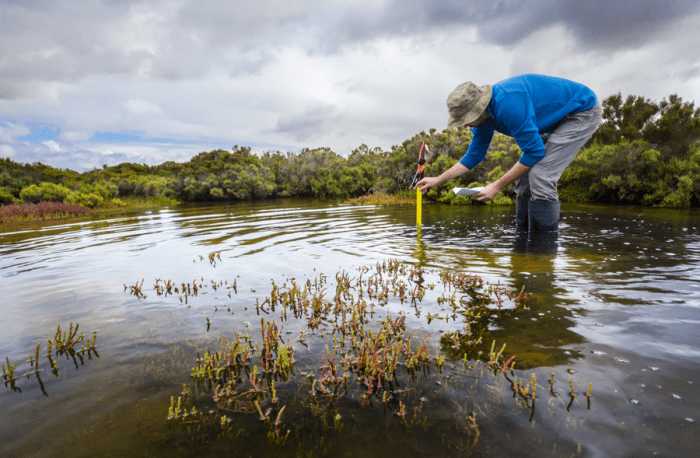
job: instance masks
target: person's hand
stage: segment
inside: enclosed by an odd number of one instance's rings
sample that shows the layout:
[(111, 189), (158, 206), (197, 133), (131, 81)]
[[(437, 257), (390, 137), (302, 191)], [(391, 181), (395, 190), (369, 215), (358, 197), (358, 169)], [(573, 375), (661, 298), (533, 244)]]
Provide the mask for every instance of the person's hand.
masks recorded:
[(415, 188), (413, 189), (417, 188), (424, 194), (430, 188), (440, 183), (440, 181), (436, 178), (438, 177), (424, 177), (417, 183)]
[(487, 185), (483, 190), (478, 193), (473, 195), (473, 197), (480, 201), (486, 202), (492, 200), (496, 195), (500, 193), (501, 190), (499, 186), (494, 183), (490, 183), (492, 184)]

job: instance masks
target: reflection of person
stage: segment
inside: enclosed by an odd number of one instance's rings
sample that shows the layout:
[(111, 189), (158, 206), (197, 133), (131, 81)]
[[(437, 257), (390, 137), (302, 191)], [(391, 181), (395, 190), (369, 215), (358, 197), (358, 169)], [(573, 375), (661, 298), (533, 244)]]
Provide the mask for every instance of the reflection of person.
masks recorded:
[(582, 84), (560, 78), (531, 74), (527, 74), (507, 79), (493, 85), (478, 86), (471, 82), (462, 83), (448, 96), (447, 103), (450, 116), (448, 127), (472, 127), (473, 136), (468, 150), (460, 161), (440, 176), (424, 178), (415, 185), (424, 193), (431, 187), (450, 179), (460, 176), (480, 163), (484, 158), (495, 130), (514, 138), (523, 153), (520, 159), (511, 170), (474, 196), (481, 201), (491, 200), (507, 185), (515, 180), (517, 227), (518, 231), (543, 232), (557, 232), (560, 204), (558, 200), (557, 184), (564, 169), (574, 158), (580, 149), (596, 130), (602, 119), (602, 109), (594, 92)]

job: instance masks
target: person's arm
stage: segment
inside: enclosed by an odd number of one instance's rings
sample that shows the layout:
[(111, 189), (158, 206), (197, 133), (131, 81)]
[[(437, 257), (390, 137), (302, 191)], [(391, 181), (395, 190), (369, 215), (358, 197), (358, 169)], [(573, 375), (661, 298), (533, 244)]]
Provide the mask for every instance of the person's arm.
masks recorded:
[(545, 153), (545, 146), (537, 127), (536, 120), (536, 115), (533, 103), (529, 96), (524, 93), (511, 93), (501, 101), (500, 110), (501, 115), (499, 122), (516, 142), (523, 154), (519, 161), (523, 166), (532, 167), (544, 157)]
[(429, 188), (451, 179), (459, 177), (479, 164), (484, 158), (486, 154), (494, 132), (494, 128), (488, 124), (483, 126), (472, 128), (472, 136), (468, 150), (464, 156), (453, 166), (438, 177), (427, 177), (418, 182), (416, 186), (424, 194)]
[(531, 100), (525, 94), (517, 93), (511, 93), (501, 103), (500, 110), (501, 116), (499, 121), (516, 141), (523, 153), (519, 161), (505, 174), (500, 178), (484, 187), (482, 191), (474, 195), (477, 200), (482, 201), (492, 200), (503, 188), (528, 172), (545, 154), (544, 144), (539, 134), (535, 121), (534, 107)]
[(422, 179), (416, 184), (416, 188), (420, 189), (421, 193), (425, 193), (428, 189), (450, 179), (456, 178), (466, 173), (469, 169), (461, 163), (457, 161), (457, 163), (437, 177), (426, 177)]
[(503, 188), (517, 179), (529, 171), (531, 167), (526, 166), (519, 162), (515, 162), (517, 163), (503, 176), (494, 182), (489, 184), (480, 192), (474, 195), (475, 198), (480, 201), (485, 201), (492, 200)]

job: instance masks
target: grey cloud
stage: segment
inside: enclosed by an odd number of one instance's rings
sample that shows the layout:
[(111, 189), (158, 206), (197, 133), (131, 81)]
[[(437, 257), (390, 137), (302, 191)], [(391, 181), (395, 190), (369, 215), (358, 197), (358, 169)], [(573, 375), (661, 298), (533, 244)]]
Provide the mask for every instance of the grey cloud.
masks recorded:
[[(267, 44), (273, 41), (280, 45), (294, 40), (294, 31), (311, 17), (315, 17), (324, 2), (320, 1), (306, 1), (270, 0), (262, 2), (258, 0), (240, 0), (236, 2), (221, 1), (217, 4), (209, 3), (205, 9), (199, 1), (191, 1), (179, 9), (174, 21), (174, 28), (180, 34), (196, 33), (212, 46), (227, 46), (234, 42), (244, 50), (258, 48), (260, 44)], [(265, 39), (264, 43), (260, 39)]]
[(345, 11), (334, 18), (314, 17), (325, 40), (318, 40), (318, 49), (324, 52), (333, 52), (351, 42), (361, 42), (384, 36), (409, 36), (418, 37), (441, 31), (449, 32), (451, 27), (468, 26), (476, 27), (483, 41), (512, 47), (536, 31), (560, 24), (572, 32), (583, 47), (606, 50), (636, 47), (653, 39), (673, 25), (677, 21), (700, 10), (700, 3), (692, 0), (675, 0), (599, 1), (587, 0), (572, 2), (560, 2), (548, 0), (505, 0), (490, 2), (465, 2), (461, 0), (447, 0), (431, 2), (420, 0), (393, 0), (382, 7), (368, 13), (359, 8)]
[[(427, 122), (444, 126), (444, 98), (456, 83), (414, 79), (404, 87), (371, 76), (339, 75), (338, 57), (370, 56), (375, 49), (406, 55), (406, 49), (417, 50), (416, 55), (455, 49), (440, 67), (460, 73), (473, 55), (489, 65), (483, 53), (500, 45), (511, 66), (501, 65), (497, 74), (516, 70), (550, 72), (585, 65), (612, 69), (613, 89), (638, 79), (642, 88), (657, 83), (663, 71), (686, 82), (699, 74), (698, 36), (688, 18), (697, 13), (700, 2), (684, 0), (594, 1), (559, 2), (543, 0), (456, 1), (381, 0), (354, 2), (327, 0), (209, 1), (205, 3), (188, 0), (75, 0), (68, 2), (29, 0), (0, 0), (0, 106), (10, 115), (33, 112), (34, 119), (49, 119), (84, 139), (87, 131), (127, 131), (148, 117), (148, 134), (182, 138), (200, 134), (238, 111), (250, 111), (251, 124), (237, 121), (237, 143), (265, 133), (304, 143), (342, 139), (352, 147), (371, 142), (394, 143), (424, 129)], [(326, 93), (327, 88), (310, 88), (294, 67), (281, 95), (269, 86), (283, 81), (287, 68), (276, 68), (272, 84), (266, 80), (276, 59), (300, 66), (288, 58), (302, 51), (320, 59), (307, 59), (318, 73), (332, 82), (334, 106), (323, 100), (292, 113), (285, 111), (294, 98)], [(561, 36), (559, 29), (535, 38), (535, 49), (525, 49), (529, 36), (554, 27), (569, 31), (579, 47), (567, 55), (541, 57), (552, 51), (540, 37)], [(671, 43), (660, 64), (658, 44), (646, 48), (657, 67), (653, 75), (641, 74), (639, 53), (634, 59), (622, 60), (613, 52), (664, 41)], [(96, 156), (94, 167), (110, 160), (101, 153), (82, 151), (78, 141), (59, 153), (25, 151), (15, 143), (11, 146), (28, 161), (41, 160), (42, 155), (69, 167), (71, 150)], [(154, 103), (163, 109), (162, 119), (135, 115), (122, 107), (136, 99)], [(476, 50), (448, 41), (451, 35), (471, 38), (473, 27), (484, 46)], [(268, 122), (270, 110), (280, 113), (272, 129), (262, 132), (258, 122)], [(429, 104), (438, 99), (430, 114), (409, 112), (420, 103)], [(375, 74), (392, 65), (366, 59), (359, 65), (376, 65)], [(211, 130), (225, 136), (228, 128), (224, 123)], [(132, 150), (113, 149), (130, 152), (124, 160), (137, 160)], [(404, 78), (394, 64), (396, 82)], [(243, 80), (249, 74), (263, 77)], [(534, 66), (541, 59), (549, 65)], [(218, 102), (230, 108), (215, 107)]]
[[(280, 44), (286, 39), (277, 27), (280, 23), (261, 9), (270, 7), (266, 2), (253, 11), (233, 7), (231, 2), (209, 3), (204, 8), (200, 2), (181, 3), (167, 0), (110, 2), (106, 1), (38, 2), (10, 2), (3, 0), (0, 4), (0, 99), (16, 99), (33, 95), (38, 84), (49, 82), (79, 83), (83, 78), (93, 75), (124, 75), (155, 79), (177, 80), (200, 77), (215, 68), (229, 68), (232, 75), (255, 73), (274, 59), (269, 51), (272, 31)], [(228, 24), (227, 16), (238, 20)]]
[(700, 76), (700, 65), (695, 65), (695, 66), (683, 69), (676, 72), (674, 76), (676, 76), (683, 80), (688, 80), (696, 78)]
[(36, 85), (45, 82), (58, 82), (77, 83), (85, 76), (93, 74), (130, 74), (140, 67), (145, 59), (152, 57), (144, 51), (126, 52), (111, 42), (115, 27), (123, 21), (129, 12), (128, 2), (104, 3), (77, 0), (69, 3), (47, 1), (19, 2), (4, 1), (0, 4), (0, 95), (1, 99), (12, 99), (31, 96), (35, 91)]
[(572, 31), (584, 47), (592, 47), (603, 50), (635, 48), (653, 39), (673, 25), (677, 21), (700, 10), (698, 2), (686, 0), (670, 0), (598, 1), (588, 0), (572, 2), (554, 2), (543, 0), (534, 0), (524, 3), (506, 16), (509, 27), (498, 27), (497, 21), (490, 21), (481, 31), (483, 36), (498, 43), (507, 45), (517, 43), (523, 36), (540, 29), (559, 24)]
[[(77, 0), (69, 2), (0, 0), (0, 100), (32, 96), (36, 85), (46, 82), (78, 83), (90, 75), (135, 75), (147, 79), (179, 80), (196, 78), (216, 70), (223, 71), (233, 77), (257, 73), (274, 61), (275, 51), (288, 46), (301, 47), (311, 53), (336, 53), (348, 46), (370, 42), (378, 38), (409, 37), (416, 41), (467, 26), (476, 27), (483, 41), (513, 47), (538, 30), (560, 25), (571, 31), (584, 49), (612, 50), (636, 47), (657, 37), (682, 18), (700, 11), (700, 2), (688, 0), (591, 1), (559, 2), (548, 0), (500, 0), (489, 2), (402, 0), (388, 0), (362, 4), (325, 0), (292, 1), (274, 0), (262, 2), (256, 0), (211, 2), (160, 0)], [(136, 40), (134, 44), (115, 42), (114, 36), (121, 36), (123, 41)]]
[(336, 126), (340, 125), (342, 116), (338, 113), (336, 108), (330, 105), (316, 105), (305, 109), (299, 112), (280, 116), (275, 127), (271, 132), (281, 134), (286, 134), (295, 140), (301, 142), (307, 141), (315, 137), (320, 137), (328, 133), (329, 130), (335, 130)]

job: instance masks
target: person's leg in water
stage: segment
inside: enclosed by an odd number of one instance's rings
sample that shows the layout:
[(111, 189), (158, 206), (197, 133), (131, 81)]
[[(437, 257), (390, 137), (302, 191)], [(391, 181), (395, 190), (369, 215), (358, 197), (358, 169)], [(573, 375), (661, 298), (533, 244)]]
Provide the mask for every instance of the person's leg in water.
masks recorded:
[(602, 117), (602, 108), (599, 103), (587, 111), (567, 116), (550, 132), (542, 136), (545, 143), (545, 156), (524, 175), (517, 180), (515, 188), (517, 196), (516, 205), (516, 232), (558, 232), (560, 205), (558, 198), (557, 185), (563, 171), (571, 162), (586, 142), (593, 134), (600, 124)]

